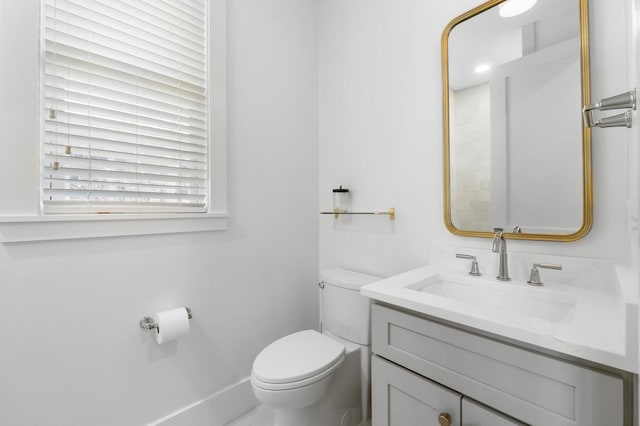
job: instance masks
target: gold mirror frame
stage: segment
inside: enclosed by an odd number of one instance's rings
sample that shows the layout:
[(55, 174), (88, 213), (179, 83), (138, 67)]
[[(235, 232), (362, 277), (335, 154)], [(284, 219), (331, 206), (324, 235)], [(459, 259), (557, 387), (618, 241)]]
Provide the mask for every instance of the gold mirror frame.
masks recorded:
[[(443, 107), (443, 149), (444, 161), (443, 165), (444, 177), (444, 213), (445, 225), (450, 232), (458, 236), (493, 238), (494, 232), (461, 230), (453, 225), (451, 215), (451, 189), (450, 174), (449, 85), (448, 44), (449, 35), (452, 29), (459, 24), (507, 0), (490, 0), (453, 19), (444, 30), (441, 41), (442, 59)], [(583, 126), (582, 140), (583, 172), (583, 226), (573, 234), (546, 234), (504, 233), (505, 238), (515, 239), (566, 242), (575, 241), (584, 237), (589, 231), (592, 225), (593, 218), (592, 213), (593, 204), (592, 183), (591, 152), (591, 129)], [(588, 0), (577, 0), (579, 4), (580, 26), (580, 37), (582, 88), (582, 99), (583, 105), (590, 105), (589, 37), (588, 20)]]

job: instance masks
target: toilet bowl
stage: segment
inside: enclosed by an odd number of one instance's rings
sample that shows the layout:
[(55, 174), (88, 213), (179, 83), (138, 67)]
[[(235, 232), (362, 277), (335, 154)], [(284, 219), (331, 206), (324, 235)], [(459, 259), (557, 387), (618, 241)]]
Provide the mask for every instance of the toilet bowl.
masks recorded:
[(284, 337), (267, 346), (255, 359), (252, 371), (251, 380), (257, 399), (274, 408), (283, 409), (305, 407), (316, 403), (325, 395), (335, 374), (341, 367), (345, 357), (345, 349), (343, 345), (313, 330), (305, 330)]
[(312, 330), (300, 331), (280, 338), (263, 349), (254, 361), (251, 376), (251, 383), (255, 396), (260, 402), (273, 409), (276, 426), (356, 426), (370, 417), (370, 391), (369, 376), (370, 366), (369, 327), (370, 304), (368, 299), (360, 295), (359, 290), (362, 285), (379, 280), (381, 278), (342, 269), (332, 269), (321, 273), (320, 293), (322, 333)]

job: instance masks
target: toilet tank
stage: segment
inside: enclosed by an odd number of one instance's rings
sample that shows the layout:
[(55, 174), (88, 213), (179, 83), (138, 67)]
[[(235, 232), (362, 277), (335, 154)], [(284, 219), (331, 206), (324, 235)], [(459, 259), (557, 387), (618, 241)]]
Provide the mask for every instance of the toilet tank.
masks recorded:
[(320, 275), (321, 280), (320, 303), (320, 318), (323, 331), (327, 330), (339, 337), (352, 342), (363, 345), (370, 345), (370, 299), (360, 294), (360, 287), (379, 280), (382, 278), (366, 274), (342, 269), (335, 268), (322, 271)]

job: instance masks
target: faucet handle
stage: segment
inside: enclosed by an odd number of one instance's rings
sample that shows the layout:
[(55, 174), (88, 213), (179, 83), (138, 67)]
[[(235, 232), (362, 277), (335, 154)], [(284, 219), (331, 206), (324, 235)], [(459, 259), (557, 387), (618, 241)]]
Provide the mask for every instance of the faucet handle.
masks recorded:
[(539, 273), (538, 268), (562, 270), (562, 265), (558, 264), (538, 263), (534, 263), (531, 270), (530, 279), (526, 282), (530, 285), (537, 286), (542, 286), (544, 282), (541, 282)]
[(481, 274), (479, 270), (479, 267), (476, 256), (469, 255), (467, 254), (456, 254), (456, 258), (471, 259), (472, 261), (471, 269), (469, 273), (469, 275), (476, 276), (481, 276)]

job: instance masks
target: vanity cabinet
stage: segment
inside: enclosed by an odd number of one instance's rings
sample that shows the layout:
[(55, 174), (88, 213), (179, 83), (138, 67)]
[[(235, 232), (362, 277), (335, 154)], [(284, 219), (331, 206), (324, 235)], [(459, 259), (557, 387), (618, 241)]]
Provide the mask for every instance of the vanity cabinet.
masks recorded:
[(379, 357), (374, 357), (372, 363), (374, 373), (372, 385), (373, 417), (373, 426), (447, 426), (520, 426), (525, 425), (498, 413), (445, 387)]
[(625, 420), (625, 375), (599, 370), (549, 356), (512, 344), (492, 339), (420, 316), (384, 305), (374, 304), (372, 308), (372, 382), (373, 426), (447, 425), (445, 419), (439, 422), (438, 417), (446, 412), (450, 417), (450, 424), (461, 426), (507, 425), (576, 426), (631, 425), (630, 414)]

